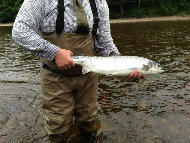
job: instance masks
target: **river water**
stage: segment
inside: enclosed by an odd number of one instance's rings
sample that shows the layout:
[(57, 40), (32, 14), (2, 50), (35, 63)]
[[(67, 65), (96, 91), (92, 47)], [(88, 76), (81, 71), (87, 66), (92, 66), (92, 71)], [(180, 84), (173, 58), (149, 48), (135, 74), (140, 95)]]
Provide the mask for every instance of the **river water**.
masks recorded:
[[(146, 22), (111, 24), (111, 33), (115, 43), (122, 55), (133, 55), (145, 57), (161, 64), (164, 68), (165, 72), (161, 74), (147, 76), (146, 80), (134, 81), (129, 81), (124, 77), (112, 77), (106, 78), (103, 76), (99, 76), (99, 112), (98, 116), (102, 126), (103, 136), (102, 143), (185, 143), (190, 142), (190, 52), (190, 21), (159, 21), (155, 22)], [(43, 127), (44, 115), (41, 107), (42, 103), (41, 99), (39, 73), (40, 63), (39, 59), (24, 50), (15, 43), (11, 37), (11, 31), (12, 27), (0, 27), (0, 143), (37, 143), (42, 142), (47, 135)]]

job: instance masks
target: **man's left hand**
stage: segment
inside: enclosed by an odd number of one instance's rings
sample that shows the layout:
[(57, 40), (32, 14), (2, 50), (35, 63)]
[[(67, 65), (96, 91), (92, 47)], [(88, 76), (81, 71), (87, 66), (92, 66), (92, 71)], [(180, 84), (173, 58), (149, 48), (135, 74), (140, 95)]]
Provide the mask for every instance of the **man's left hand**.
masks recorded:
[[(131, 72), (129, 76), (127, 76), (127, 79), (131, 80), (135, 80), (138, 79), (136, 80), (141, 79), (145, 79), (146, 78), (145, 74), (144, 76), (141, 76), (141, 72), (136, 70), (132, 72)], [(121, 56), (121, 55), (113, 51), (112, 51), (109, 56)]]
[(137, 79), (145, 79), (146, 78), (145, 74), (144, 76), (141, 76), (141, 72), (136, 70), (132, 72), (131, 72), (129, 76), (127, 76), (127, 79), (133, 80), (134, 78), (134, 80)]

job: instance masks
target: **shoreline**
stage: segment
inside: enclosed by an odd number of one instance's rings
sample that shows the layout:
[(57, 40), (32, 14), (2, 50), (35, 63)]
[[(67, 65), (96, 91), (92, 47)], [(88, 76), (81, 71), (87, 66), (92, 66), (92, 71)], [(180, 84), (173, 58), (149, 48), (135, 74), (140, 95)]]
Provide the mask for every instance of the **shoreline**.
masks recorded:
[(183, 15), (181, 16), (175, 15), (173, 16), (165, 16), (155, 17), (135, 18), (130, 18), (116, 19), (112, 19), (111, 18), (110, 23), (125, 23), (140, 22), (144, 22), (159, 21), (168, 21), (183, 20), (190, 20), (190, 15)]
[[(183, 15), (181, 16), (176, 15), (172, 16), (165, 16), (155, 17), (139, 18), (124, 18), (114, 19), (110, 19), (110, 23), (124, 23), (139, 22), (143, 22), (158, 21), (168, 21), (183, 20), (190, 20), (190, 15)], [(13, 22), (11, 23), (0, 23), (0, 27), (7, 26), (13, 26)]]

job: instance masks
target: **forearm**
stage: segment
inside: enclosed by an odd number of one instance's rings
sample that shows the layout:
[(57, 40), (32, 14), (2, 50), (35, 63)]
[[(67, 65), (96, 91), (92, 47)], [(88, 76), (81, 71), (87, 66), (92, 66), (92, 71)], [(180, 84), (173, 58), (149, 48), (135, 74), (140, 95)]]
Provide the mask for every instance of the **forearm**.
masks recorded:
[(12, 33), (12, 38), (21, 46), (28, 51), (36, 55), (37, 56), (45, 58), (49, 60), (53, 60), (55, 57), (55, 56), (60, 48), (54, 45), (40, 37), (39, 33), (40, 25), (42, 22), (45, 16), (45, 1), (33, 0), (25, 0), (21, 8), (20, 9), (16, 19), (13, 26)]
[[(25, 27), (28, 27), (28, 30), (24, 31), (21, 29), (19, 29), (15, 26), (13, 26), (12, 34), (12, 38), (22, 47), (26, 50), (37, 56), (42, 58), (46, 58), (48, 60), (53, 60), (55, 57), (60, 48), (54, 45), (40, 37), (38, 33), (37, 33), (32, 29), (28, 26)], [(23, 23), (22, 26), (24, 25)]]
[(109, 56), (112, 51), (113, 53), (113, 51), (118, 54), (120, 54), (117, 48), (113, 42), (113, 40), (111, 36), (110, 24), (109, 17), (109, 9), (107, 5), (106, 1), (102, 1), (102, 8), (99, 8), (99, 16), (100, 20), (98, 28), (98, 33), (95, 42), (95, 48), (98, 54), (104, 56)]

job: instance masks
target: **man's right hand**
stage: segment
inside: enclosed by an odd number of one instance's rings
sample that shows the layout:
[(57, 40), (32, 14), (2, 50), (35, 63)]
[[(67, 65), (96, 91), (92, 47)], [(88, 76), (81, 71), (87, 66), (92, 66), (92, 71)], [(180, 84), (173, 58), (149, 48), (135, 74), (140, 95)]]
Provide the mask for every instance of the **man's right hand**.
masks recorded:
[(65, 70), (75, 66), (75, 64), (71, 56), (74, 54), (69, 50), (64, 49), (60, 49), (57, 54), (56, 53), (55, 60), (57, 65), (60, 70)]

